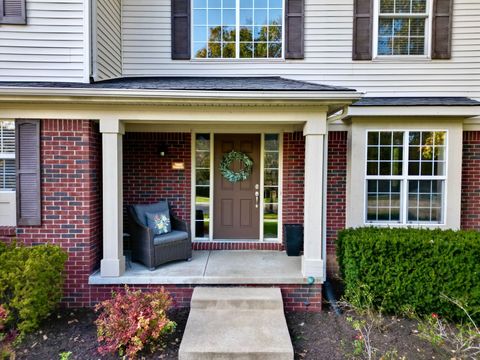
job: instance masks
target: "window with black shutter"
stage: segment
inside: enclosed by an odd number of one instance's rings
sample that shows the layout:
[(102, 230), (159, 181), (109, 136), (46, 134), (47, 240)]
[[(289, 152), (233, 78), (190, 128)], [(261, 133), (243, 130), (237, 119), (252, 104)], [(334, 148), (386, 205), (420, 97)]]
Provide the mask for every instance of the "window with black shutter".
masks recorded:
[(41, 206), (40, 173), (40, 120), (18, 120), (15, 122), (16, 148), (16, 190), (17, 224), (22, 226), (41, 225)]
[(434, 59), (449, 59), (451, 55), (451, 29), (453, 0), (354, 0), (353, 40), (352, 59), (357, 60), (369, 60), (382, 57), (430, 57)]
[(277, 59), (304, 59), (304, 0), (191, 0), (191, 10), (189, 0), (172, 0), (172, 59)]
[(0, 24), (26, 24), (26, 3), (25, 5), (26, 0), (0, 0)]

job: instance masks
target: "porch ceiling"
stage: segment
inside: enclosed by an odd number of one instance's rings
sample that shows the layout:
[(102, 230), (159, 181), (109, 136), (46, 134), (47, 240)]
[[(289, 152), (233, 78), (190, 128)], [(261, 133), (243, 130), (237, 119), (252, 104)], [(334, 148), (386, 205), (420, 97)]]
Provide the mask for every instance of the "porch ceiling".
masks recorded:
[(145, 267), (137, 263), (127, 264), (127, 268), (124, 274), (118, 277), (101, 277), (100, 272), (96, 272), (89, 277), (89, 284), (94, 285), (117, 284), (246, 284), (304, 284), (308, 281), (303, 277), (301, 269), (301, 257), (288, 257), (285, 252), (273, 251), (193, 251), (193, 258), (191, 262), (182, 261), (166, 264), (151, 272)]

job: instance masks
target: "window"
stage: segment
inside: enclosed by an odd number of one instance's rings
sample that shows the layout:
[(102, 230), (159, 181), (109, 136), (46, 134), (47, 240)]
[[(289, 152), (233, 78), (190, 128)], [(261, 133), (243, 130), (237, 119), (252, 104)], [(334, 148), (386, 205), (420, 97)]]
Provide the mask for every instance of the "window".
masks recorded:
[(193, 0), (192, 30), (193, 52), (193, 58), (225, 59), (232, 58), (282, 58), (283, 54), (283, 0)]
[(373, 223), (382, 222), (386, 223), (409, 224), (421, 223), (430, 224), (444, 224), (444, 202), (446, 175), (446, 147), (447, 135), (446, 131), (367, 131), (366, 196), (366, 223)]
[(399, 56), (410, 55), (424, 56), (428, 54), (427, 49), (427, 41), (429, 20), (429, 0), (378, 0), (378, 29), (377, 44), (376, 48), (378, 56)]
[(279, 134), (264, 134), (264, 208), (263, 218), (264, 239), (278, 239), (278, 220), (279, 192), (279, 153)]
[(210, 222), (210, 157), (211, 147), (210, 134), (197, 134), (195, 141), (195, 212), (195, 238), (209, 238)]
[(15, 191), (16, 185), (15, 149), (15, 125), (14, 121), (0, 121), (0, 191)]

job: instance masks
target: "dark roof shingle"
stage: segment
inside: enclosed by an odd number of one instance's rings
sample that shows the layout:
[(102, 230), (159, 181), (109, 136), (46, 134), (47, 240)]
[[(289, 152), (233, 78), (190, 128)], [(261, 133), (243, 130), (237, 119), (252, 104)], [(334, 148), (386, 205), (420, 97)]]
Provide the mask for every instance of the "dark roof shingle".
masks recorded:
[(313, 83), (277, 77), (130, 77), (122, 78), (91, 83), (34, 82), (0, 82), (0, 87), (23, 87), (72, 89), (76, 88), (85, 89), (115, 89), (160, 90), (212, 91), (312, 91), (316, 92), (321, 91), (355, 91), (354, 89)]
[(351, 106), (479, 106), (480, 102), (466, 97), (364, 97)]

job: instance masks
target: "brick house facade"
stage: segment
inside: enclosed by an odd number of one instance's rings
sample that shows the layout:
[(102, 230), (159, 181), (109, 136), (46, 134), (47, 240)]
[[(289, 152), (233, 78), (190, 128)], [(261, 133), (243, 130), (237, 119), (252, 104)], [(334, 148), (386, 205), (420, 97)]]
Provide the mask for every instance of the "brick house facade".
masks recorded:
[[(10, 240), (16, 236), (23, 244), (32, 245), (48, 242), (59, 245), (69, 253), (66, 268), (64, 303), (73, 307), (91, 305), (110, 296), (112, 290), (119, 289), (121, 285), (88, 285), (88, 277), (99, 266), (102, 250), (101, 140), (98, 125), (95, 121), (81, 120), (42, 120), (41, 125), (41, 146), (42, 226), (2, 227), (0, 233), (3, 240)], [(187, 133), (138, 133), (126, 133), (124, 143), (124, 193), (125, 205), (136, 203), (148, 203), (160, 198), (168, 199), (177, 215), (186, 220), (189, 216), (188, 210), (191, 199), (191, 135)], [(335, 242), (338, 231), (345, 227), (348, 133), (344, 131), (331, 131), (328, 140), (327, 215), (327, 266), (329, 274), (335, 276), (338, 271), (335, 258)], [(301, 132), (292, 132), (283, 134), (283, 213), (284, 223), (303, 223), (305, 140)], [(480, 190), (479, 173), (480, 131), (466, 131), (463, 138), (462, 229), (480, 229), (480, 214), (477, 208)], [(321, 285), (286, 285), (280, 285), (287, 309), (315, 311), (321, 308)], [(220, 243), (194, 243), (194, 249), (225, 250), (283, 250), (283, 244)], [(166, 289), (172, 293), (176, 306), (188, 306), (194, 285), (165, 285)], [(158, 143), (166, 144), (169, 152), (169, 161), (157, 156)], [(172, 159), (185, 162), (185, 171), (172, 171), (170, 165)], [(162, 285), (138, 286), (132, 287), (146, 290), (161, 287)]]

